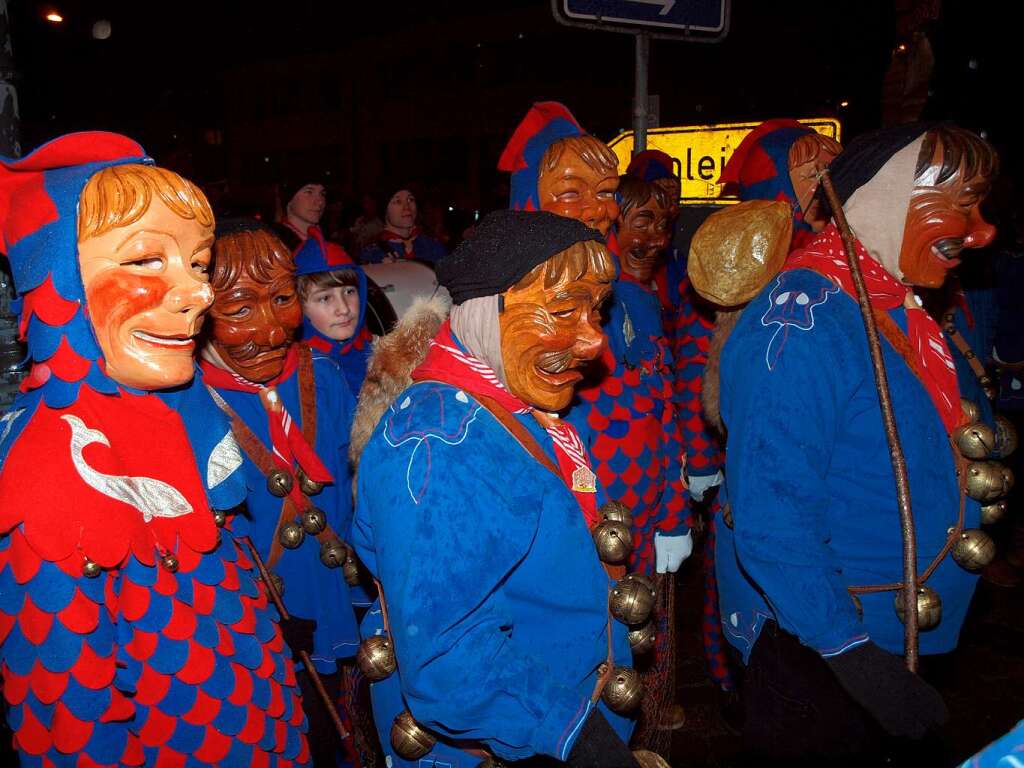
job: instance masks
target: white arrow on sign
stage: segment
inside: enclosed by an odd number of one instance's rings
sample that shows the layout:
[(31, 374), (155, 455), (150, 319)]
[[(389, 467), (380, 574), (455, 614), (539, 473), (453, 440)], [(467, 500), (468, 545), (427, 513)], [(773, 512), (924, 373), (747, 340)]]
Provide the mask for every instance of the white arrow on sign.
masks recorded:
[(648, 5), (654, 5), (661, 6), (661, 9), (659, 13), (660, 16), (665, 16), (670, 12), (676, 3), (677, 0), (627, 0), (630, 2), (640, 3)]

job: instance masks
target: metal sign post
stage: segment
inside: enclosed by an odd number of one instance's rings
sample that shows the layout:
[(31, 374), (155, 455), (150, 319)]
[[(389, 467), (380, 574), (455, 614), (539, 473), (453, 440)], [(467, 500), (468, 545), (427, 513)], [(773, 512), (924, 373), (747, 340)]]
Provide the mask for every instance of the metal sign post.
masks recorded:
[(642, 31), (635, 34), (635, 78), (633, 123), (634, 139), (633, 156), (647, 149), (648, 107), (648, 76), (650, 39), (647, 32)]
[(645, 150), (648, 124), (648, 86), (650, 39), (657, 38), (696, 42), (719, 42), (728, 32), (731, 0), (551, 0), (553, 16), (559, 23), (592, 30), (629, 33), (634, 35), (636, 42), (635, 65), (635, 87), (633, 113), (633, 155)]

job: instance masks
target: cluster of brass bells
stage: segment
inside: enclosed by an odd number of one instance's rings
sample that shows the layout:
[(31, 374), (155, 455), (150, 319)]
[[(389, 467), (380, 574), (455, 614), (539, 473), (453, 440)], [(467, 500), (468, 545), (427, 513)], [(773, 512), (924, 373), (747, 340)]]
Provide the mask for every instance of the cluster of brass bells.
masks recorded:
[(407, 710), (400, 713), (393, 722), (390, 734), (391, 745), (397, 754), (405, 760), (418, 760), (428, 754), (436, 744), (436, 740), (432, 734), (417, 723), (410, 712)]
[(610, 710), (622, 716), (635, 710), (639, 705), (643, 697), (644, 690), (640, 674), (630, 667), (616, 666), (613, 670), (610, 678), (604, 686), (601, 697)]
[(991, 536), (979, 529), (968, 529), (961, 531), (952, 548), (951, 553), (955, 562), (964, 569), (973, 572), (980, 571), (993, 561), (996, 555), (996, 546)]
[[(941, 599), (936, 591), (929, 587), (923, 585), (918, 587), (917, 594), (918, 625), (919, 631), (927, 631), (937, 627), (941, 620), (942, 610)], [(895, 610), (901, 622), (905, 623), (906, 619), (903, 601), (903, 590), (897, 590), (895, 597)]]
[(274, 468), (267, 476), (267, 487), (269, 492), (276, 497), (282, 498), (288, 495), (294, 487), (294, 479), (290, 473), (280, 468)]
[(397, 662), (394, 650), (389, 637), (384, 635), (375, 635), (369, 637), (361, 643), (356, 655), (356, 663), (363, 674), (371, 683), (380, 681), (390, 676), (397, 668)]
[[(1017, 447), (1017, 435), (1012, 423), (1003, 416), (996, 416), (994, 429), (982, 422), (980, 408), (970, 400), (961, 399), (961, 406), (966, 419), (969, 423), (956, 429), (953, 435), (953, 440), (959, 451), (965, 458), (972, 460), (966, 467), (965, 487), (967, 495), (985, 505), (989, 505), (1008, 494), (1014, 483), (1013, 473), (1004, 465), (989, 458), (1007, 458)], [(1002, 509), (992, 509), (982, 514), (993, 521), (1001, 516)]]
[(322, 563), (329, 568), (333, 568), (342, 567), (349, 554), (348, 548), (336, 537), (333, 537), (322, 540), (320, 546), (320, 558)]
[(628, 637), (632, 652), (636, 655), (641, 655), (649, 652), (654, 648), (656, 640), (656, 634), (653, 620), (635, 628), (629, 628)]
[(611, 590), (609, 594), (609, 609), (613, 617), (625, 624), (633, 626), (644, 624), (649, 618), (654, 606), (656, 594), (653, 584), (646, 576), (634, 573), (625, 575)]

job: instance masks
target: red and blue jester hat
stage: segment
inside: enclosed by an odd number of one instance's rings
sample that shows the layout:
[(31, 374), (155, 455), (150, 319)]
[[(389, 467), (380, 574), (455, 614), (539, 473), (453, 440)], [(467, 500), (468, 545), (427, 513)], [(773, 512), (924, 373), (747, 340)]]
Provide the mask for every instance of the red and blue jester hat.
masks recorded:
[(661, 150), (651, 149), (636, 154), (631, 160), (624, 175), (650, 182), (671, 178), (679, 178), (674, 169), (674, 162), (671, 156)]
[(517, 127), (499, 159), (498, 170), (511, 173), (509, 209), (513, 210), (534, 211), (541, 209), (537, 185), (541, 161), (548, 148), (557, 141), (567, 137), (585, 135), (584, 131), (566, 106), (558, 102), (535, 102)]
[(212, 511), (236, 508), (246, 497), (240, 454), (226, 421), (198, 378), (168, 391), (132, 390), (107, 375), (102, 351), (91, 321), (79, 264), (78, 221), (80, 196), (92, 175), (113, 165), (153, 164), (138, 144), (114, 133), (90, 132), (59, 137), (21, 159), (0, 158), (0, 232), (20, 296), (20, 330), (28, 345), (30, 372), (10, 410), (0, 420), (0, 667), (8, 719), (22, 766), (51, 765), (263, 764), (296, 765), (308, 761), (305, 722), (292, 665), (251, 563), (237, 538), (244, 520)]
[(789, 158), (790, 149), (799, 138), (815, 131), (793, 119), (773, 119), (764, 122), (748, 134), (739, 144), (723, 170), (717, 183), (735, 187), (741, 200), (783, 200), (790, 203), (793, 209), (794, 241), (798, 232), (811, 233), (811, 228), (805, 222), (790, 175)]

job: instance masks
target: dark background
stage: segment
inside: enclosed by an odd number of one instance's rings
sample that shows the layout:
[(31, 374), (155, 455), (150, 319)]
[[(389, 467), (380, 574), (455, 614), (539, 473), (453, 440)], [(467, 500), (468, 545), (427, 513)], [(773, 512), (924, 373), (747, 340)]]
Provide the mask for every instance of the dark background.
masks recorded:
[[(420, 181), (437, 204), (469, 210), (504, 206), (505, 180), (494, 167), (514, 126), (534, 100), (565, 101), (586, 129), (607, 140), (630, 126), (634, 52), (632, 35), (570, 29), (553, 21), (548, 0), (417, 2), (293, 0), (286, 3), (182, 1), (141, 3), (118, 0), (67, 0), (45, 3), (23, 0), (10, 3), (11, 31), (25, 150), (70, 130), (109, 129), (137, 138), (158, 161), (245, 205), (266, 205), (277, 180), (313, 174), (327, 175), (335, 200), (352, 201), (384, 182)], [(843, 121), (844, 141), (881, 124), (882, 80), (898, 42), (897, 11), (914, 1), (850, 0), (822, 3), (787, 0), (733, 0), (729, 35), (717, 45), (652, 40), (650, 92), (659, 96), (661, 126), (788, 117), (837, 116)], [(1016, 19), (1008, 2), (945, 0), (938, 20), (927, 25), (936, 60), (924, 116), (954, 119), (984, 133), (1003, 152), (1006, 179), (1018, 175), (1014, 117), (1018, 74)], [(110, 20), (113, 34), (106, 40), (94, 40), (90, 30), (97, 19)], [(56, 26), (43, 19), (47, 9), (59, 10), (66, 21)]]

